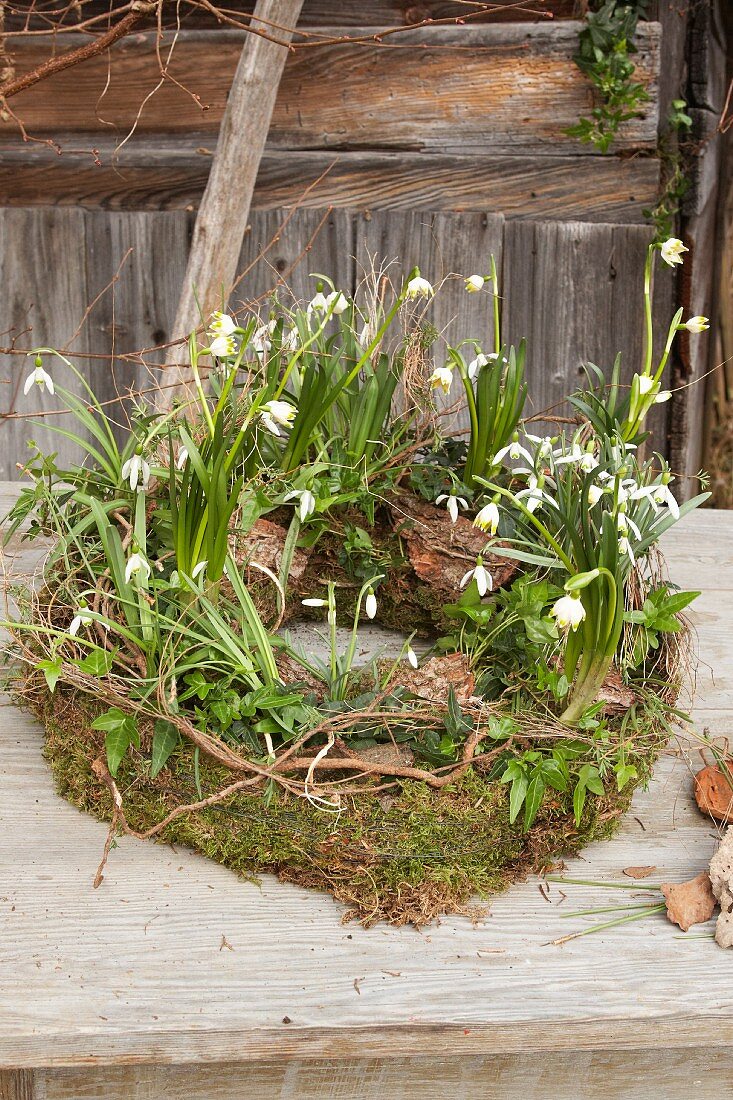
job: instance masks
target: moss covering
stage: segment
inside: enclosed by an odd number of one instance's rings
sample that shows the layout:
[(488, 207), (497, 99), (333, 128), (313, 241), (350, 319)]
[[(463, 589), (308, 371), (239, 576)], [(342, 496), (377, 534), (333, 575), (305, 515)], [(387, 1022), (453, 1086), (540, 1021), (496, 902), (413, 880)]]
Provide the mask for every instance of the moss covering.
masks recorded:
[[(629, 803), (634, 785), (587, 801), (579, 829), (572, 816), (571, 795), (549, 792), (530, 831), (525, 833), (520, 822), (509, 824), (507, 786), (489, 778), (476, 766), (453, 784), (437, 792), (420, 782), (403, 782), (392, 795), (372, 794), (348, 798), (340, 815), (322, 811), (303, 799), (283, 793), (267, 808), (260, 792), (232, 794), (228, 801), (177, 817), (157, 838), (164, 842), (184, 844), (247, 877), (270, 871), (287, 881), (326, 890), (347, 906), (347, 915), (368, 924), (380, 920), (421, 925), (446, 912), (472, 912), (471, 899), (487, 897), (560, 856), (575, 853), (591, 841), (609, 837)], [(61, 794), (77, 807), (109, 822), (113, 805), (109, 789), (92, 773), (92, 763), (104, 752), (103, 735), (91, 729), (90, 699), (59, 685), (53, 698), (35, 682), (32, 708), (47, 730), (45, 752)], [(141, 750), (126, 757), (117, 776), (127, 822), (141, 832), (160, 822), (173, 808), (197, 800), (193, 748), (184, 744), (155, 780), (151, 780), (148, 754), (149, 730), (143, 729)], [(201, 755), (199, 766), (200, 785), (204, 798), (232, 782), (232, 773)], [(634, 759), (642, 783), (648, 776), (663, 739), (651, 737), (642, 756)]]

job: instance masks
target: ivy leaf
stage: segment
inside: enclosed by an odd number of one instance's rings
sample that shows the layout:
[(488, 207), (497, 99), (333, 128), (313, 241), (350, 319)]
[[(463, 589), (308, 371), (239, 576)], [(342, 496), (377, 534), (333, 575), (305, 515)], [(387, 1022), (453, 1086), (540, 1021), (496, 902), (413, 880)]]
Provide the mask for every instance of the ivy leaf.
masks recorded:
[(36, 667), (43, 672), (48, 687), (51, 693), (54, 692), (61, 672), (62, 664), (61, 660), (57, 658), (53, 660), (39, 660)]
[(84, 658), (75, 662), (81, 671), (95, 677), (101, 677), (106, 675), (110, 672), (113, 662), (113, 654), (106, 650), (99, 647), (92, 649)]
[(166, 764), (169, 757), (178, 744), (179, 736), (177, 728), (170, 721), (163, 719), (158, 719), (155, 724), (152, 746), (151, 771), (151, 779), (155, 778)]

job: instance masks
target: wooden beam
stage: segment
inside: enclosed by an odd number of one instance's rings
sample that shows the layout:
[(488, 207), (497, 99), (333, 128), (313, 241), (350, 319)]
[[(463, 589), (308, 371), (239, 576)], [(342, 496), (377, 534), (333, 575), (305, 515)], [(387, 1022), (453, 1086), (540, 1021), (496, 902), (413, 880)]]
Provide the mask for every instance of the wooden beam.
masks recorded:
[[(297, 49), (289, 58), (272, 117), (268, 143), (277, 149), (385, 150), (557, 155), (562, 152), (593, 155), (593, 148), (568, 136), (566, 130), (593, 106), (592, 88), (574, 62), (580, 24), (566, 21), (556, 25), (492, 25), (469, 27), (437, 27), (407, 31), (389, 44), (356, 45), (349, 43)], [(160, 81), (154, 36), (141, 34), (121, 41), (110, 53), (110, 61), (97, 57), (13, 98), (13, 108), (32, 134), (38, 138), (72, 130), (108, 136), (113, 125), (122, 139), (135, 122), (139, 133), (217, 132), (246, 35), (239, 32), (181, 32), (170, 66), (171, 77), (141, 106)], [(659, 24), (640, 24), (638, 36), (637, 77), (651, 95), (642, 117), (625, 124), (615, 148), (622, 150), (655, 149), (657, 137), (657, 89), (659, 74)], [(15, 49), (18, 71), (35, 64), (50, 49), (47, 40), (19, 40)], [(18, 134), (12, 119), (0, 124), (0, 133)], [(206, 110), (178, 84), (199, 96)]]
[[(201, 313), (206, 317), (227, 295), (234, 280), (258, 170), (287, 53), (284, 47), (260, 36), (249, 35), (244, 43), (223, 116), (215, 155), (195, 224), (191, 248), (173, 329), (174, 336), (184, 337), (198, 325)], [(289, 28), (296, 26), (303, 0), (257, 0), (253, 22)], [(170, 373), (170, 381), (185, 384), (191, 373), (175, 367)], [(169, 406), (177, 392), (174, 388), (161, 391), (161, 402)], [(180, 360), (182, 348), (173, 346), (166, 360), (172, 364)]]
[[(403, 153), (276, 151), (266, 149), (259, 168), (251, 209), (268, 210), (296, 204), (307, 208), (412, 209), (501, 212), (507, 217), (642, 223), (644, 209), (654, 204), (659, 189), (659, 164), (656, 157), (613, 157), (549, 156), (538, 159), (527, 155), (473, 156)], [(207, 182), (212, 159), (211, 143), (207, 135), (178, 138), (151, 136), (133, 138), (116, 159), (111, 142), (98, 146), (98, 161), (79, 149), (84, 136), (70, 135), (60, 141), (65, 152), (60, 156), (45, 145), (0, 144), (0, 206), (67, 205), (123, 210), (196, 209)]]

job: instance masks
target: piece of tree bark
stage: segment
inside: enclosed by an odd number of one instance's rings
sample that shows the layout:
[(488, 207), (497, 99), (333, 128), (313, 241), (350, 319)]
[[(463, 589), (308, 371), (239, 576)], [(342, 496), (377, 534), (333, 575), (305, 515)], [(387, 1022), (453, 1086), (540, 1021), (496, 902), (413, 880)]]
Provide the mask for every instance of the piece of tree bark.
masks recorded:
[[(200, 324), (201, 314), (206, 317), (222, 303), (234, 280), (257, 175), (287, 54), (286, 47), (252, 33), (245, 41), (224, 112), (212, 166), (196, 220), (186, 273), (173, 329), (174, 339), (185, 337)], [(274, 26), (281, 41), (289, 40), (299, 17), (304, 0), (257, 0), (251, 23), (262, 22), (267, 29)], [(166, 361), (174, 365), (167, 371), (160, 401), (168, 407), (181, 388), (190, 382), (190, 372), (179, 364), (186, 355), (180, 344), (172, 344)]]

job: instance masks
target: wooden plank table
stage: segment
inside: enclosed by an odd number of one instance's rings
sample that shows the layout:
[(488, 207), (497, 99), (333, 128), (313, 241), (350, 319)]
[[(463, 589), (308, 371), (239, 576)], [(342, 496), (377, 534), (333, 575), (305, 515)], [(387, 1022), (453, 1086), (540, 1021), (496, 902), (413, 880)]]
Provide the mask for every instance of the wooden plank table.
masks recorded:
[[(555, 946), (549, 942), (582, 926), (582, 919), (564, 920), (560, 888), (552, 884), (548, 903), (534, 878), (493, 900), (489, 916), (476, 926), (457, 916), (423, 931), (341, 923), (342, 910), (330, 897), (265, 878), (257, 886), (192, 853), (125, 837), (112, 853), (102, 888), (91, 889), (107, 828), (58, 798), (41, 755), (41, 729), (8, 703), (0, 727), (0, 1099), (231, 1100), (238, 1098), (403, 1098), (452, 1096), (460, 1100), (491, 1096), (532, 1098), (733, 1096), (733, 953), (724, 953), (708, 937), (712, 924), (685, 936), (660, 916)], [(699, 724), (721, 735), (733, 726), (733, 513), (705, 511), (687, 519), (665, 541), (673, 579), (682, 586), (704, 590), (693, 611), (700, 651), (694, 712)], [(716, 832), (691, 799), (691, 756), (684, 753), (663, 758), (648, 791), (639, 793), (617, 836), (569, 862), (568, 875), (617, 882), (631, 864), (656, 864), (655, 880), (683, 880), (705, 868), (717, 842)], [(609, 903), (609, 890), (566, 885), (565, 910)]]

